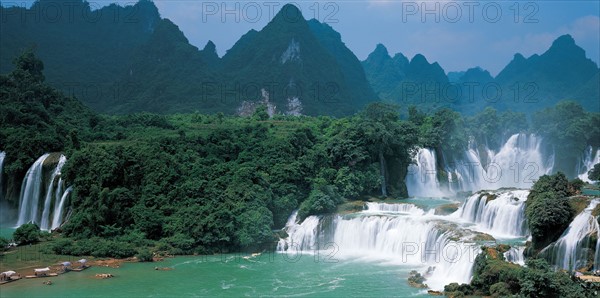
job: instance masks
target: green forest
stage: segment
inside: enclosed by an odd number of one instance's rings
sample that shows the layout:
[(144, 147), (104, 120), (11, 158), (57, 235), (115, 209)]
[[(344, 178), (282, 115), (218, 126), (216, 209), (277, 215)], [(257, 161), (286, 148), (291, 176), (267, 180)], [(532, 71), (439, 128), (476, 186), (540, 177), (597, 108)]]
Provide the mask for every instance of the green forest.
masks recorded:
[(209, 253), (224, 249), (232, 251), (274, 243), (276, 236), (273, 231), (283, 227), (292, 210), (299, 209), (299, 217), (334, 212), (338, 205), (349, 200), (362, 200), (372, 197), (407, 198), (405, 179), (407, 166), (418, 147), (428, 147), (457, 153), (468, 146), (470, 138), (495, 148), (503, 137), (517, 132), (534, 132), (554, 141), (555, 149), (565, 162), (571, 162), (587, 144), (600, 145), (600, 114), (585, 111), (575, 102), (565, 102), (539, 112), (529, 119), (525, 114), (514, 112), (498, 112), (489, 108), (472, 117), (462, 117), (459, 113), (446, 109), (428, 115), (410, 106), (408, 119), (400, 119), (398, 106), (381, 103), (373, 103), (355, 116), (341, 118), (274, 115), (271, 119), (263, 106), (249, 117), (227, 116), (221, 113), (207, 115), (198, 113), (165, 115), (143, 113), (120, 116), (109, 116), (94, 113), (73, 98), (65, 95), (44, 83), (43, 63), (29, 50), (15, 60), (15, 71), (0, 77), (0, 149), (8, 153), (4, 173), (8, 178), (9, 200), (16, 204), (15, 194), (28, 167), (37, 157), (46, 152), (62, 152), (70, 158), (64, 171), (66, 179), (74, 188), (73, 215), (61, 229), (61, 238), (56, 247), (57, 253), (122, 257), (135, 253), (140, 247), (167, 251), (173, 254)]
[[(600, 297), (600, 70), (597, 59), (598, 31), (598, 3), (491, 3), (481, 6), (466, 3), (348, 2), (159, 2), (151, 0), (109, 3), (74, 0), (36, 0), (0, 3), (0, 282), (2, 297), (83, 297), (91, 295), (118, 297), (202, 296), (207, 297), (277, 296), (356, 297)], [(458, 9), (457, 22), (448, 19), (448, 9)], [(460, 14), (461, 8), (477, 9), (477, 14)], [(498, 10), (498, 23), (489, 18), (491, 10)]]

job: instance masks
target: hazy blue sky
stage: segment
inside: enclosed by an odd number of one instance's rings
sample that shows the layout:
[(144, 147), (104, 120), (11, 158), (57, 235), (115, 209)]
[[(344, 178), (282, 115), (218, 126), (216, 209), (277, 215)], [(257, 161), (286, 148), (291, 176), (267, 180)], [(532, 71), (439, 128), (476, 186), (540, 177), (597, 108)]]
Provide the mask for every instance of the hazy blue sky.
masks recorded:
[[(510, 60), (517, 51), (527, 57), (536, 53), (542, 54), (551, 44), (554, 39), (563, 34), (571, 34), (578, 45), (585, 49), (587, 56), (598, 63), (600, 59), (600, 2), (595, 0), (587, 1), (390, 1), (352, 1), (334, 2), (314, 1), (296, 1), (307, 19), (314, 18), (328, 23), (342, 35), (342, 39), (361, 61), (380, 43), (384, 44), (392, 55), (398, 51), (411, 58), (418, 53), (424, 54), (430, 62), (437, 61), (447, 71), (456, 71), (478, 66), (488, 70), (495, 76)], [(154, 0), (162, 16), (170, 19), (179, 26), (191, 43), (202, 49), (209, 39), (216, 44), (220, 57), (245, 33), (251, 29), (260, 30), (286, 2), (268, 1), (230, 1)], [(107, 4), (115, 1), (100, 1), (94, 7)], [(117, 1), (123, 4), (133, 1)]]

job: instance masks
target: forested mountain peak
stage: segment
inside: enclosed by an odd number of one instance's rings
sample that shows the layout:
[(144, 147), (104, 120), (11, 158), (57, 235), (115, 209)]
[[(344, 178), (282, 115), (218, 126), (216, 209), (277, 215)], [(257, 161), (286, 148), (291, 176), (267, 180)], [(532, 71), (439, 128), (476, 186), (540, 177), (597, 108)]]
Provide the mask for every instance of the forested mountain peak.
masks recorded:
[(387, 49), (384, 44), (379, 43), (378, 45), (377, 43), (375, 50), (368, 55), (367, 60), (367, 61), (372, 60), (376, 60), (388, 58), (391, 58)]
[[(306, 21), (298, 8), (292, 5), (285, 5), (267, 25), (259, 31), (248, 31), (222, 58), (224, 75), (231, 78), (230, 81), (243, 86), (251, 84), (256, 85), (268, 92), (272, 104), (282, 113), (288, 113), (288, 107), (292, 101), (298, 101), (306, 114), (329, 113), (341, 115), (352, 113), (365, 103), (377, 99), (367, 81), (359, 60), (354, 55), (343, 43), (339, 34), (329, 26), (314, 20)], [(261, 100), (261, 96), (251, 96), (240, 102), (240, 108)], [(324, 94), (320, 88), (330, 88)]]
[(448, 82), (447, 76), (441, 66), (437, 62), (429, 63), (427, 59), (421, 54), (416, 54), (411, 60), (408, 66), (408, 74), (411, 79), (416, 81), (433, 82)]
[(216, 45), (210, 40), (209, 40), (203, 49), (204, 52), (209, 53), (213, 53), (213, 54), (217, 55), (216, 49)]
[(571, 35), (567, 34), (561, 36), (554, 40), (551, 46), (548, 50), (544, 55), (553, 55), (566, 54), (570, 56), (575, 56), (581, 58), (585, 58), (585, 52), (583, 49), (576, 45), (575, 41)]
[(462, 82), (490, 82), (494, 80), (489, 71), (485, 70), (480, 67), (469, 68), (460, 78), (459, 81)]
[[(406, 83), (421, 87), (425, 84), (440, 84), (441, 91), (433, 95), (429, 103), (418, 89), (411, 89), (415, 95), (413, 103), (426, 110), (440, 107), (435, 105), (436, 100), (455, 110), (470, 114), (481, 110), (488, 105), (500, 110), (511, 109), (513, 105), (518, 105), (521, 110), (525, 106), (520, 103), (527, 101), (538, 105), (527, 105), (528, 108), (552, 106), (561, 100), (568, 99), (575, 100), (588, 110), (599, 110), (600, 85), (598, 65), (585, 56), (585, 51), (576, 44), (572, 36), (564, 35), (557, 38), (549, 49), (540, 55), (534, 54), (527, 58), (517, 52), (513, 58), (495, 78), (487, 71), (480, 68), (472, 68), (464, 72), (451, 72), (451, 81), (438, 63), (429, 63), (423, 54), (416, 54), (409, 62), (402, 54), (397, 54), (391, 60), (384, 45), (378, 45), (362, 64), (370, 83), (382, 99), (394, 102), (402, 101), (406, 102)], [(444, 101), (443, 94), (444, 83), (459, 84), (455, 87), (462, 88), (459, 98)], [(487, 97), (482, 95), (485, 87), (490, 82), (502, 91), (502, 95), (491, 101)], [(464, 85), (475, 86), (472, 91)]]
[[(283, 7), (261, 31), (251, 30), (240, 38), (222, 59), (218, 57), (215, 44), (210, 40), (202, 50), (193, 46), (175, 23), (161, 17), (153, 2), (144, 0), (132, 5), (123, 7), (113, 4), (101, 8), (98, 14), (103, 17), (93, 23), (82, 18), (53, 25), (42, 19), (31, 26), (23, 26), (15, 13), (7, 13), (7, 20), (0, 29), (3, 39), (0, 62), (0, 72), (6, 73), (12, 70), (9, 59), (18, 56), (24, 48), (35, 46), (37, 54), (48, 64), (48, 82), (73, 94), (98, 112), (125, 113), (141, 111), (169, 113), (195, 111), (236, 113), (241, 106), (262, 100), (266, 93), (280, 113), (287, 113), (289, 106), (302, 106), (303, 113), (345, 115), (353, 113), (366, 103), (377, 98), (367, 81), (360, 62), (341, 40), (341, 35), (330, 26), (314, 20), (308, 22), (297, 7), (289, 4)], [(77, 3), (77, 9), (89, 13), (94, 6), (80, 0), (65, 0)], [(7, 9), (32, 10), (51, 2), (36, 2), (32, 8), (0, 8)], [(85, 92), (89, 85), (101, 91), (91, 96)]]
[(217, 53), (216, 46), (211, 40), (209, 40), (201, 52), (202, 57), (203, 61), (207, 63), (209, 66), (213, 67), (219, 63), (220, 59)]

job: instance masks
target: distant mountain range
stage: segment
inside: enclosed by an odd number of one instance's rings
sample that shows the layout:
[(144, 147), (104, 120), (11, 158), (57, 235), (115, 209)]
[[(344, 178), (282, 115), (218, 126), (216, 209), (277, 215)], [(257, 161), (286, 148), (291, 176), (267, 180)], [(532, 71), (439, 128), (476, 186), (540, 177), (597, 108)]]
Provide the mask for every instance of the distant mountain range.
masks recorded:
[[(43, 19), (23, 23), (20, 17), (30, 11), (43, 11), (45, 6), (56, 5), (56, 0), (40, 0), (28, 10), (21, 8), (1, 8), (7, 20), (0, 29), (3, 39), (0, 55), (0, 72), (5, 73), (13, 69), (10, 61), (25, 49), (34, 47), (39, 57), (45, 62), (46, 76), (50, 82), (71, 93), (98, 112), (125, 113), (141, 111), (164, 113), (200, 111), (204, 112), (251, 113), (258, 103), (267, 103), (275, 112), (313, 115), (324, 114), (340, 116), (354, 113), (367, 103), (378, 99), (367, 80), (360, 62), (341, 40), (341, 36), (330, 27), (315, 20), (306, 21), (294, 5), (286, 5), (261, 31), (249, 30), (221, 59), (217, 56), (215, 43), (209, 41), (202, 51), (192, 46), (176, 25), (167, 19), (161, 18), (155, 5), (149, 1), (141, 1), (133, 6), (121, 7), (114, 5), (107, 6), (94, 13), (88, 4), (79, 0), (64, 0), (74, 11), (73, 18), (60, 18), (54, 22), (47, 22)], [(85, 15), (102, 15), (99, 21), (91, 22)], [(117, 21), (112, 16), (121, 16)]]
[[(499, 109), (533, 110), (552, 105), (561, 99), (574, 99), (590, 110), (600, 111), (600, 79), (598, 65), (586, 58), (584, 52), (569, 35), (559, 37), (546, 53), (526, 58), (518, 54), (495, 79), (485, 70), (478, 68), (447, 74), (438, 63), (431, 63), (420, 53), (410, 60), (401, 53), (391, 57), (382, 44), (362, 62), (345, 46), (339, 33), (328, 25), (313, 19), (307, 21), (295, 6), (287, 5), (260, 31), (250, 30), (221, 58), (217, 55), (215, 43), (209, 41), (201, 51), (190, 43), (175, 23), (161, 16), (153, 2), (143, 0), (132, 6), (123, 7), (113, 4), (92, 12), (89, 4), (80, 0), (40, 0), (28, 9), (18, 7), (0, 8), (4, 19), (0, 31), (2, 42), (0, 49), (0, 73), (12, 71), (11, 60), (26, 49), (33, 48), (45, 64), (45, 75), (49, 82), (75, 96), (96, 111), (108, 113), (127, 113), (143, 111), (165, 113), (202, 111), (248, 114), (260, 103), (268, 104), (270, 111), (286, 114), (329, 115), (340, 116), (354, 113), (370, 102), (380, 100), (397, 103), (405, 107), (413, 103), (425, 111), (448, 107), (467, 113), (475, 112), (490, 104)], [(61, 2), (74, 13), (55, 19), (22, 17), (47, 9)], [(520, 88), (518, 98), (514, 94), (516, 85)], [(495, 90), (502, 90), (502, 96), (496, 96)]]
[(489, 72), (478, 67), (459, 72), (452, 72), (447, 75), (438, 63), (430, 63), (419, 53), (409, 61), (401, 52), (390, 57), (386, 48), (380, 43), (362, 64), (369, 81), (382, 100), (407, 105), (414, 104), (425, 110), (433, 110), (443, 107), (448, 107), (468, 114), (480, 111), (486, 106), (491, 106), (499, 110), (511, 109), (517, 111), (529, 112), (553, 105), (562, 100), (575, 100), (588, 110), (600, 111), (600, 71), (596, 63), (586, 57), (583, 49), (576, 45), (574, 39), (569, 35), (564, 35), (557, 38), (545, 53), (527, 58), (517, 53), (511, 62), (494, 78)]

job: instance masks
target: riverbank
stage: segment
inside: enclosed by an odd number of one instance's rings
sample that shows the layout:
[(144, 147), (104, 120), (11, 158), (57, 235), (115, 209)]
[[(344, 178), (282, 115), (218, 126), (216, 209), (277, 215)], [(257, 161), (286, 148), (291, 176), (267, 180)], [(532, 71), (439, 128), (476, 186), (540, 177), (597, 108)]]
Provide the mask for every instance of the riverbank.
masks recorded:
[[(97, 297), (202, 296), (320, 296), (337, 297), (341, 296), (428, 297), (425, 290), (411, 288), (406, 281), (412, 266), (405, 266), (360, 258), (346, 259), (338, 258), (334, 260), (307, 254), (294, 256), (276, 253), (265, 253), (260, 256), (245, 258), (246, 254), (231, 254), (204, 256), (180, 256), (165, 259), (161, 262), (121, 262), (119, 268), (94, 266), (82, 272), (72, 272), (54, 277), (52, 287), (42, 284), (43, 279), (25, 279), (2, 286), (2, 297)], [(111, 274), (115, 277), (105, 279), (95, 278), (96, 274)], [(155, 270), (155, 267), (169, 267), (173, 270)]]
[(86, 266), (105, 268), (120, 268), (125, 263), (139, 262), (135, 257), (123, 259), (107, 258), (97, 258), (90, 256), (79, 256), (61, 255), (49, 253), (47, 247), (51, 241), (46, 241), (34, 245), (20, 246), (11, 248), (0, 256), (0, 272), (11, 271), (15, 271), (23, 277), (34, 275), (36, 268), (50, 268), (49, 273), (54, 273), (61, 274), (66, 273), (61, 263), (64, 262), (69, 262), (78, 267), (77, 261), (83, 258), (87, 260)]

